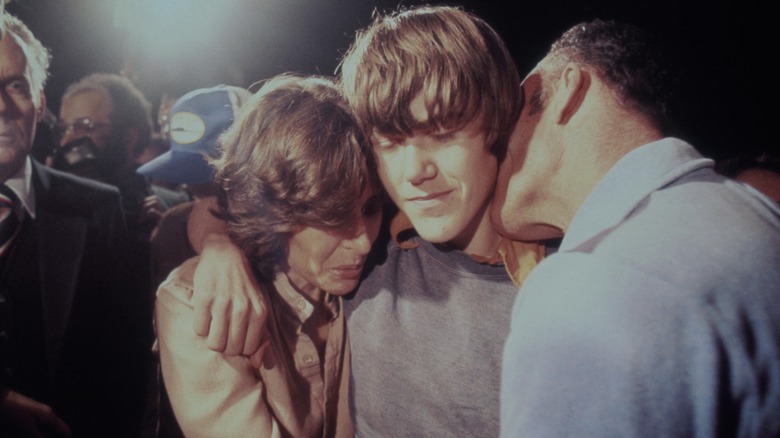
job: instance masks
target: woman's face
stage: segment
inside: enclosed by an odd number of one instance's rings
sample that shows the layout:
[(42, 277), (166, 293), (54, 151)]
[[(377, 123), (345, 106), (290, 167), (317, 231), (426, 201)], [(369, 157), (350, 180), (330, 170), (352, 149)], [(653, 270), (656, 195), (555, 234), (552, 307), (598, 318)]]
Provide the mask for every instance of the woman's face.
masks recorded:
[(335, 295), (343, 295), (353, 290), (358, 284), (364, 262), (378, 233), (382, 216), (382, 203), (380, 195), (372, 188), (366, 188), (354, 209), (354, 217), (358, 218), (353, 225), (337, 230), (314, 227), (304, 227), (291, 236), (288, 246), (288, 269), (287, 274), (292, 284), (315, 300), (320, 300), (323, 291)]

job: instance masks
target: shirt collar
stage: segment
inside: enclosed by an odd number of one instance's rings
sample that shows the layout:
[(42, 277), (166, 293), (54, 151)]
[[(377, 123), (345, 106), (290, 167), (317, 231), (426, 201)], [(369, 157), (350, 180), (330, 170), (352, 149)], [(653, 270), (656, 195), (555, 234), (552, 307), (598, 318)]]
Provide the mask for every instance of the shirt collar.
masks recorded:
[[(487, 257), (470, 254), (473, 259), (480, 263), (495, 265), (503, 265), (513, 282), (519, 287), (530, 272), (545, 256), (545, 245), (532, 242), (520, 242), (502, 238), (495, 254), (491, 257)], [(412, 249), (420, 245), (414, 238), (417, 234), (408, 216), (400, 211), (391, 219), (390, 229), (391, 235), (395, 243), (402, 249)]]
[(694, 148), (684, 141), (673, 138), (667, 138), (640, 146), (624, 156), (612, 167), (595, 187), (577, 211), (561, 243), (560, 251), (570, 250), (584, 243), (594, 236), (619, 224), (652, 192), (699, 168), (713, 167), (713, 161), (702, 157)]
[[(275, 277), (273, 283), (278, 295), (286, 305), (296, 316), (302, 324), (314, 313), (314, 305), (308, 300), (292, 286), (287, 275), (282, 272), (277, 272)], [(331, 318), (336, 318), (338, 315), (338, 300), (330, 294), (326, 294), (326, 300), (328, 308), (331, 313)]]
[(8, 179), (5, 183), (14, 193), (20, 201), (25, 211), (34, 219), (35, 217), (35, 199), (34, 190), (32, 184), (32, 166), (31, 159), (27, 157), (23, 166), (19, 169), (15, 175)]

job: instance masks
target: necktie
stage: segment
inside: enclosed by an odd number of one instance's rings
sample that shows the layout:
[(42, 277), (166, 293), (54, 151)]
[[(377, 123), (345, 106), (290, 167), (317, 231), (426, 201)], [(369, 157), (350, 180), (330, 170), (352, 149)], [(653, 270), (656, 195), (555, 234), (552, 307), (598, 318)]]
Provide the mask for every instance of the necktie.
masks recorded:
[(0, 188), (0, 257), (7, 253), (15, 236), (18, 232), (20, 223), (15, 210), (17, 206), (16, 195), (7, 186), (3, 185)]

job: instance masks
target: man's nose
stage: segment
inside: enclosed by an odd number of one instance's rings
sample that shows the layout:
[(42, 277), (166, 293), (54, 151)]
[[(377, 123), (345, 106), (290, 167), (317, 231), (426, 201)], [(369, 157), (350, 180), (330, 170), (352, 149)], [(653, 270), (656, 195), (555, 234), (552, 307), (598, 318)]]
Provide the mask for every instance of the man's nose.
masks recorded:
[(60, 132), (60, 140), (59, 145), (62, 146), (76, 139), (75, 130), (71, 126), (66, 129), (61, 131)]
[(11, 111), (13, 104), (6, 92), (0, 92), (0, 114), (7, 115), (8, 112)]

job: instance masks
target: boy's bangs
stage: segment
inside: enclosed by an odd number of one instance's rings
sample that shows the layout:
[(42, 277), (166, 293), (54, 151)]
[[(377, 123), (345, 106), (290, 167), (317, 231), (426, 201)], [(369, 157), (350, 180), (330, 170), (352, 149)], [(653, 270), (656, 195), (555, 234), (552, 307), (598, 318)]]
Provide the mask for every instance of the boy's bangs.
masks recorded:
[[(440, 130), (455, 130), (463, 128), (484, 115), (485, 102), (474, 79), (467, 76), (451, 63), (437, 65), (414, 63), (407, 63), (378, 73), (373, 79), (374, 83), (368, 87), (369, 93), (366, 103), (367, 128), (391, 137), (402, 136), (410, 136), (416, 133), (428, 133)], [(417, 120), (411, 110), (411, 103), (422, 95), (427, 116), (427, 120)]]

